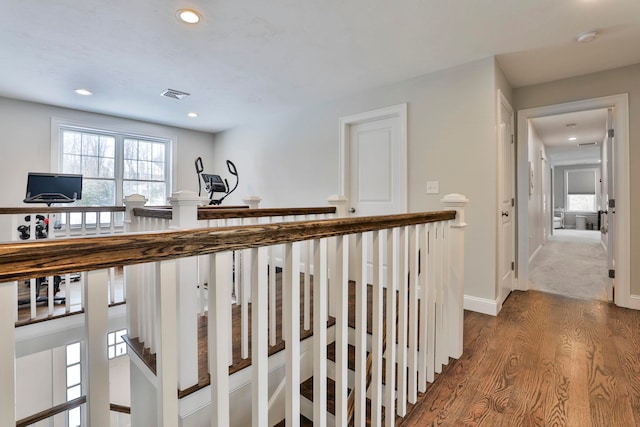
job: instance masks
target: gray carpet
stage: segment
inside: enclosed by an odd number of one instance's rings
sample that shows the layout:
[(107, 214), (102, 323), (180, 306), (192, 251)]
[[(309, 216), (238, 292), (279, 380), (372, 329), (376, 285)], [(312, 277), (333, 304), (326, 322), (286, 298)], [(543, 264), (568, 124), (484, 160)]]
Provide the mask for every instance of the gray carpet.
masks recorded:
[(530, 265), (529, 284), (529, 289), (537, 290), (566, 296), (591, 300), (607, 301), (606, 284), (608, 280), (607, 256), (600, 243), (600, 231), (572, 230), (566, 230), (558, 229), (555, 233), (540, 250)]

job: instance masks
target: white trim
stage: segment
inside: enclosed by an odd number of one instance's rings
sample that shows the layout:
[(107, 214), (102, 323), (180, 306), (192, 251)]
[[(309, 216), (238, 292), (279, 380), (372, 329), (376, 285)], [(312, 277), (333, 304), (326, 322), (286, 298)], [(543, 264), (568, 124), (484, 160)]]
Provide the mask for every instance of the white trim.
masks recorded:
[(529, 258), (529, 263), (530, 265), (537, 256), (540, 252), (543, 246), (544, 245), (539, 245), (532, 255)]
[(464, 309), (489, 315), (496, 316), (499, 312), (501, 308), (502, 304), (496, 300), (492, 300), (468, 295), (464, 295)]
[[(616, 109), (615, 119), (616, 143), (615, 169), (616, 177), (616, 201), (617, 207), (616, 214), (615, 245), (614, 249), (616, 264), (616, 281), (615, 304), (619, 306), (640, 309), (640, 296), (631, 298), (630, 292), (630, 201), (629, 154), (629, 108), (628, 93), (615, 95), (522, 110), (518, 111), (518, 156), (517, 160), (518, 180), (517, 198), (519, 207), (527, 206), (528, 200), (527, 176), (528, 170), (528, 121), (534, 118), (571, 112), (613, 107)], [(529, 264), (527, 255), (529, 251), (528, 232), (528, 209), (518, 209), (518, 236), (522, 236), (518, 241), (518, 288), (524, 290), (528, 289)]]
[(400, 146), (399, 158), (400, 162), (400, 169), (399, 174), (404, 177), (402, 188), (400, 192), (399, 197), (403, 212), (407, 212), (408, 202), (407, 192), (408, 182), (407, 155), (408, 151), (407, 132), (407, 103), (396, 105), (342, 117), (339, 120), (339, 133), (340, 137), (339, 168), (340, 173), (338, 194), (345, 196), (349, 199), (348, 171), (349, 165), (349, 129), (351, 125), (389, 118), (398, 117), (400, 124), (399, 144)]
[(637, 309), (635, 310), (640, 310), (640, 296), (638, 295), (630, 295), (629, 298), (629, 303), (628, 308)]
[[(510, 116), (511, 135), (513, 139), (515, 128), (514, 124), (515, 116), (514, 111), (508, 100), (504, 95), (501, 89), (497, 89), (496, 116), (496, 140), (497, 148), (496, 152), (498, 168), (501, 172), (503, 166), (501, 156), (503, 147), (500, 146), (501, 142), (501, 136), (500, 126), (502, 122), (502, 106), (509, 112)], [(498, 178), (498, 182), (496, 202), (496, 243), (495, 247), (496, 263), (496, 272), (500, 271), (499, 264), (501, 262), (500, 255), (501, 244), (502, 238), (501, 231), (501, 214), (502, 210), (501, 201), (501, 185), (502, 173), (500, 172)], [(516, 164), (514, 144), (511, 144), (511, 150), (510, 154), (512, 163), (512, 174), (511, 179), (512, 193), (512, 197), (516, 197)], [(512, 262), (516, 260), (516, 226), (512, 218), (511, 224), (512, 244), (510, 257)], [(504, 301), (508, 295), (503, 295), (502, 280), (500, 273), (496, 273), (496, 285), (498, 298), (500, 298)], [(516, 287), (517, 280), (515, 271), (512, 271), (511, 288), (509, 292), (513, 291)], [(513, 206), (512, 213), (518, 208)]]
[(60, 150), (60, 144), (59, 127), (64, 126), (75, 127), (135, 137), (156, 139), (166, 143), (170, 160), (167, 166), (167, 175), (168, 195), (172, 194), (174, 190), (174, 186), (177, 181), (177, 156), (178, 136), (174, 133), (166, 132), (162, 129), (155, 128), (157, 125), (142, 123), (138, 126), (134, 123), (129, 122), (123, 123), (117, 118), (105, 116), (97, 116), (88, 121), (51, 116), (50, 138), (51, 142), (50, 161), (50, 172), (58, 172), (61, 159)]

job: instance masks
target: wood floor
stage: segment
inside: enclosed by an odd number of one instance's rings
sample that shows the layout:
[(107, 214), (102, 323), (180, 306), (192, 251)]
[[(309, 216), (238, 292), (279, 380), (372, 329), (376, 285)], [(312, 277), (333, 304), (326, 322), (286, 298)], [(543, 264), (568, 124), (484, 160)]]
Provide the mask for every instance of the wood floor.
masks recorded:
[(640, 426), (640, 312), (616, 307), (610, 304), (569, 298), (533, 291), (512, 293), (497, 318), (472, 312), (465, 312), (464, 355), (451, 363), (420, 398), (407, 417), (397, 424), (404, 426), (577, 426)]

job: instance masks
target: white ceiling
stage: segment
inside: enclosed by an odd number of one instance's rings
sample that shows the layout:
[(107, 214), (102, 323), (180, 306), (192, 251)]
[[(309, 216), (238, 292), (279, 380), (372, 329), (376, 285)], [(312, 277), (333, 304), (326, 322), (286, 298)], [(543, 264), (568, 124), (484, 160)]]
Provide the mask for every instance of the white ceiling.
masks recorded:
[[(601, 157), (601, 148), (607, 127), (607, 109), (598, 109), (596, 110), (583, 111), (531, 119), (530, 122), (545, 145), (547, 154), (552, 164), (576, 164), (597, 163)], [(589, 144), (594, 142), (598, 145), (580, 146), (577, 144)], [(570, 137), (576, 137), (575, 141), (569, 141)]]
[[(513, 86), (528, 85), (640, 62), (640, 0), (493, 0), (475, 1), (407, 0), (327, 0), (314, 2), (290, 0), (238, 0), (234, 1), (88, 0), (0, 0), (0, 95), (207, 131), (217, 131), (270, 115), (323, 102), (356, 92), (495, 55)], [(179, 22), (174, 15), (181, 6), (198, 9), (205, 19), (196, 26)], [(575, 34), (592, 29), (600, 30), (602, 36), (588, 45), (575, 42)], [(181, 101), (159, 97), (160, 92), (168, 88), (189, 92), (191, 96)], [(72, 91), (80, 86), (93, 90), (94, 96), (80, 97)], [(191, 120), (185, 114), (194, 110), (201, 115)]]

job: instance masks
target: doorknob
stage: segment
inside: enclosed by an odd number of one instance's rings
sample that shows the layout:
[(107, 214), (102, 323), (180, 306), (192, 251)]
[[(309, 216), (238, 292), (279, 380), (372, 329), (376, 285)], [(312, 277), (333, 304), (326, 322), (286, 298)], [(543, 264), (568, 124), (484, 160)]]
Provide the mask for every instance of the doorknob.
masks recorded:
[(350, 214), (351, 213), (355, 213), (356, 211), (357, 210), (353, 207), (349, 209)]
[(507, 217), (509, 216), (509, 212), (507, 211), (502, 211), (501, 215)]

